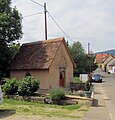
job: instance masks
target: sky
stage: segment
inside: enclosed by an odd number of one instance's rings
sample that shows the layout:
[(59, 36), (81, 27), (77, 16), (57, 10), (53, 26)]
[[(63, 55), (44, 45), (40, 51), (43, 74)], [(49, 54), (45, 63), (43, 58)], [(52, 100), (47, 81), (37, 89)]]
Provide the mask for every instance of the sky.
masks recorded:
[[(36, 2), (42, 5), (44, 5), (45, 2), (46, 4), (47, 10), (47, 17), (48, 39), (63, 37), (70, 43), (68, 44), (72, 44), (77, 41), (80, 41), (82, 45), (86, 51), (87, 52), (88, 47), (88, 43), (90, 43), (90, 50), (95, 53), (96, 52), (104, 51), (106, 50), (115, 49), (115, 0), (33, 0)], [(40, 6), (40, 5), (36, 4), (30, 0), (12, 0), (12, 7), (16, 6), (19, 12), (20, 13), (21, 13), (23, 17), (22, 22), (23, 30), (22, 28), (23, 34), (23, 36), (19, 43), (24, 43), (37, 41), (46, 39), (45, 38), (44, 31), (44, 7)], [(56, 21), (59, 26), (59, 27), (56, 25), (54, 21), (55, 20)], [(61, 31), (63, 30), (67, 35), (66, 35)], [(48, 13), (48, 11), (52, 15), (50, 16)], [(51, 16), (55, 19), (52, 19)], [(61, 28), (62, 30), (59, 29)]]

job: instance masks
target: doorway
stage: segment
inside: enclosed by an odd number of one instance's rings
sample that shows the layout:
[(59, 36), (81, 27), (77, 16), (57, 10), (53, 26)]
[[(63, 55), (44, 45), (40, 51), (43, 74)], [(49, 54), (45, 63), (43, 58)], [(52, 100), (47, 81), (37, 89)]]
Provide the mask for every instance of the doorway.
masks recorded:
[(107, 72), (107, 66), (104, 67), (104, 72)]
[(61, 67), (59, 71), (60, 71), (59, 83), (60, 87), (65, 87), (65, 77), (66, 79), (65, 74), (66, 76), (65, 72), (65, 68), (63, 67)]

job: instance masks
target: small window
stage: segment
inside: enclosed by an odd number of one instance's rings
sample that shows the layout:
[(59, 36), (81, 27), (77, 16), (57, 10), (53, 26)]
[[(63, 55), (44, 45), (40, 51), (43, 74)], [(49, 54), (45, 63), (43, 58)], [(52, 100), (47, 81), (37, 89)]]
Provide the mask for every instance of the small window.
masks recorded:
[(30, 76), (32, 75), (30, 73), (26, 73), (25, 77)]

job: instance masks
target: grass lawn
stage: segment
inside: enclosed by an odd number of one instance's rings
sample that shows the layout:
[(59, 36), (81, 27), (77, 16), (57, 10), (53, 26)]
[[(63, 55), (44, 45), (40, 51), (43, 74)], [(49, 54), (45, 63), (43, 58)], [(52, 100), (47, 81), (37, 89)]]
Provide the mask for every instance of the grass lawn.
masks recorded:
[(53, 116), (71, 118), (80, 118), (82, 115), (83, 114), (88, 110), (88, 107), (85, 107), (77, 104), (75, 105), (71, 105), (63, 106), (46, 104), (38, 103), (29, 102), (23, 101), (19, 101), (7, 99), (4, 99), (4, 101), (0, 106), (0, 114), (10, 114), (10, 112), (15, 111), (15, 114), (18, 115), (39, 115), (51, 117)]

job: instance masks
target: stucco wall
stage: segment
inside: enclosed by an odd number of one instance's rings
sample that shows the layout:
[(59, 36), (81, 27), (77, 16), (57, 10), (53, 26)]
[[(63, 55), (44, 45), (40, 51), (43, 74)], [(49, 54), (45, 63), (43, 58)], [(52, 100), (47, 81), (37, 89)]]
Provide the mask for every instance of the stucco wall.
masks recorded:
[(112, 67), (110, 66), (114, 61), (115, 63), (115, 58), (110, 59), (112, 60), (107, 64), (107, 71), (112, 70)]
[(115, 74), (115, 66), (112, 66), (112, 73)]
[(73, 79), (73, 65), (64, 46), (65, 45), (61, 44), (59, 49), (52, 64), (51, 65), (49, 71), (50, 76), (50, 80), (51, 86), (50, 86), (51, 88), (60, 87), (59, 84), (60, 75), (59, 68), (61, 67), (65, 67), (66, 69), (65, 68), (66, 72), (65, 70), (66, 75), (65, 80), (65, 87), (67, 87), (67, 89), (70, 85), (70, 83)]
[(20, 78), (25, 77), (26, 73), (29, 73), (36, 78), (39, 79), (40, 83), (40, 88), (43, 89), (49, 89), (49, 72), (48, 71), (50, 70), (14, 70), (16, 71), (11, 71), (10, 74), (11, 77), (16, 77), (18, 79), (22, 79)]

